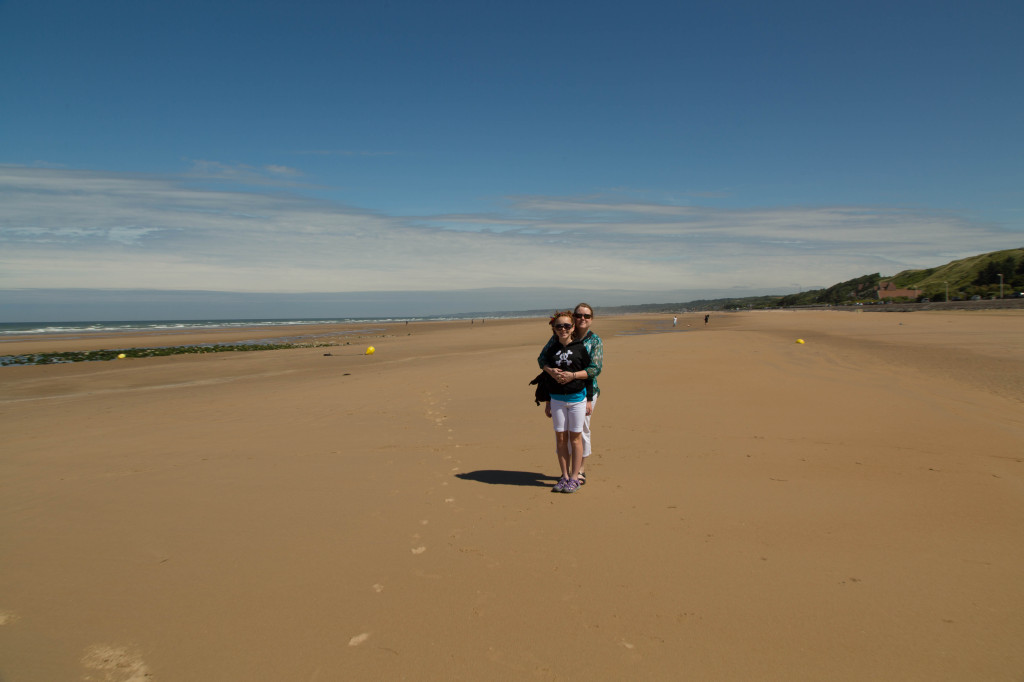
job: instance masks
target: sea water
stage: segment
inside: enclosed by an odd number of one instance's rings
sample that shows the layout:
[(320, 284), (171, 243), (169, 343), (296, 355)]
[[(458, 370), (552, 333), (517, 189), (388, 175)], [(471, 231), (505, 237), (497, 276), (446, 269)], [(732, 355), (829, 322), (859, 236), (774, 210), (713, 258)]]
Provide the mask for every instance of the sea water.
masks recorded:
[[(483, 316), (460, 315), (417, 317), (270, 319), (151, 320), (147, 321), (66, 321), (58, 322), (0, 323), (0, 367), (26, 363), (23, 356), (3, 355), (3, 344), (35, 336), (59, 336), (66, 339), (85, 338), (93, 334), (111, 335), (156, 332), (168, 335), (215, 329), (278, 328), (283, 332), (279, 337), (216, 343), (192, 344), (196, 346), (238, 346), (257, 345), (264, 346), (307, 343), (311, 340), (323, 340), (328, 336), (339, 337), (385, 331), (381, 324), (424, 321), (440, 321), (483, 318), (494, 319), (520, 316), (498, 314)], [(311, 334), (289, 333), (289, 327), (313, 325), (342, 325), (360, 325), (330, 334), (317, 333)], [(111, 347), (117, 349), (117, 342), (112, 340)]]
[[(0, 323), (0, 342), (5, 337), (31, 335), (82, 335), (94, 333), (145, 332), (186, 332), (199, 330), (259, 327), (282, 327), (310, 325), (357, 324), (377, 324), (420, 321), (437, 321), (478, 318), (482, 317), (479, 313), (475, 315), (461, 315), (418, 317), (356, 318), (262, 319), (157, 320), (143, 321), (67, 321), (45, 322), (14, 322)], [(501, 317), (488, 315), (490, 319)]]

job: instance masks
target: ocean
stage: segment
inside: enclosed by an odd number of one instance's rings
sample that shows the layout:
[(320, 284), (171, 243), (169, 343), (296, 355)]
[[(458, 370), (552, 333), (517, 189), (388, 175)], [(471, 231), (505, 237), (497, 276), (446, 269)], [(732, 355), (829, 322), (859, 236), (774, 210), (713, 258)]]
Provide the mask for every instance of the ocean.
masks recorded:
[[(7, 355), (3, 353), (4, 344), (35, 336), (59, 337), (67, 339), (84, 338), (94, 334), (112, 335), (148, 332), (161, 332), (165, 334), (185, 334), (191, 331), (213, 329), (242, 329), (258, 327), (266, 329), (279, 329), (281, 333), (279, 337), (191, 345), (186, 348), (214, 348), (227, 349), (233, 347), (286, 345), (322, 341), (326, 338), (321, 334), (300, 333), (297, 326), (350, 324), (343, 333), (331, 334), (335, 339), (354, 334), (376, 333), (384, 330), (383, 324), (390, 323), (468, 319), (482, 319), (481, 314), (474, 317), (468, 315), (417, 317), (357, 318), (163, 320), (135, 321), (74, 321), (18, 323), (0, 323), (0, 367), (24, 364), (48, 364), (111, 359), (119, 349), (136, 356), (161, 355), (160, 350), (187, 347), (171, 345), (155, 349), (140, 349), (119, 348), (117, 341), (111, 340), (111, 348), (104, 351), (31, 355)], [(499, 314), (487, 316), (487, 320), (508, 317)]]
[[(42, 322), (16, 322), (0, 323), (0, 341), (5, 337), (32, 335), (77, 335), (94, 333), (141, 332), (184, 332), (194, 330), (257, 327), (289, 327), (305, 325), (346, 324), (377, 324), (419, 321), (436, 321), (460, 319), (479, 319), (485, 316), (477, 314), (417, 317), (355, 318), (262, 319), (155, 320), (145, 321), (68, 321)], [(501, 317), (515, 317), (500, 315), (486, 315), (489, 320)]]

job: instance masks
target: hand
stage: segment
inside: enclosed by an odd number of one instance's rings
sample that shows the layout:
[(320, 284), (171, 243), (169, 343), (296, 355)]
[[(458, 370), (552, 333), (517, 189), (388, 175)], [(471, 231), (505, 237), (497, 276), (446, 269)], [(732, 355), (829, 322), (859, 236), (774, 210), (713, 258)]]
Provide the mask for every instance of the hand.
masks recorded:
[(551, 418), (551, 410), (550, 401), (549, 401), (545, 403), (545, 414), (547, 418)]
[(593, 409), (593, 402), (591, 401), (587, 401), (586, 404), (586, 410), (585, 414), (588, 416), (592, 415)]
[(545, 366), (544, 371), (547, 372), (557, 383), (564, 383), (562, 377), (563, 371), (559, 369)]

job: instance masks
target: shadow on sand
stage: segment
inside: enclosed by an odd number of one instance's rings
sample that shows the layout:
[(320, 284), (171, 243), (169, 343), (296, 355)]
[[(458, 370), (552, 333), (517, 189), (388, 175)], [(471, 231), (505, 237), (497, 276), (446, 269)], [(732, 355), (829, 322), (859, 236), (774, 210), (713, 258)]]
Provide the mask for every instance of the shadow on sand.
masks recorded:
[(495, 470), (479, 470), (477, 471), (456, 474), (457, 478), (495, 485), (534, 486), (550, 486), (551, 482), (558, 481), (555, 477), (533, 472)]

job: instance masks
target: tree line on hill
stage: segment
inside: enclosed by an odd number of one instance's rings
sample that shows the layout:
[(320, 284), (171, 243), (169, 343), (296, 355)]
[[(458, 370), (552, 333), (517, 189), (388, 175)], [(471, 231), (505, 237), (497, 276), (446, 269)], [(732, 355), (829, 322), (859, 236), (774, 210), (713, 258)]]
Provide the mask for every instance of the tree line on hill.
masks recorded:
[[(982, 254), (951, 262), (935, 268), (903, 271), (891, 277), (883, 277), (877, 272), (834, 285), (826, 289), (815, 290), (781, 297), (779, 306), (814, 305), (847, 305), (893, 301), (943, 301), (952, 300), (1014, 296), (1024, 290), (1024, 248), (1019, 248)], [(879, 287), (884, 282), (890, 282), (899, 289), (920, 291), (915, 298), (879, 296)]]
[[(1024, 295), (1024, 247), (978, 255), (954, 261), (938, 267), (920, 270), (907, 270), (890, 277), (882, 277), (880, 273), (865, 275), (821, 289), (811, 290), (794, 294), (698, 300), (681, 303), (663, 303), (608, 307), (601, 307), (603, 314), (655, 313), (671, 314), (687, 310), (730, 310), (823, 305), (835, 306), (910, 301), (942, 301), (949, 300), (967, 300), (974, 297), (987, 298), (1000, 296), (1000, 280), (1004, 297)], [(883, 282), (890, 282), (899, 289), (916, 289), (922, 292), (913, 299), (906, 297), (880, 298), (878, 290)]]

